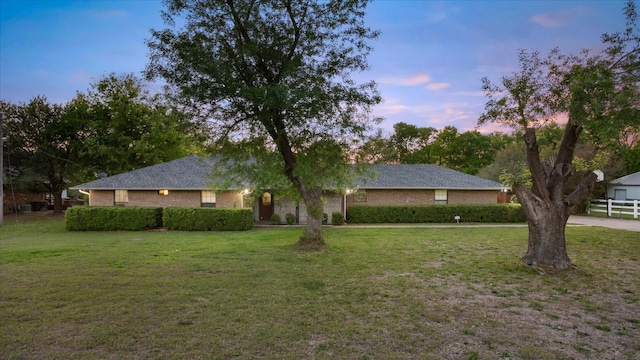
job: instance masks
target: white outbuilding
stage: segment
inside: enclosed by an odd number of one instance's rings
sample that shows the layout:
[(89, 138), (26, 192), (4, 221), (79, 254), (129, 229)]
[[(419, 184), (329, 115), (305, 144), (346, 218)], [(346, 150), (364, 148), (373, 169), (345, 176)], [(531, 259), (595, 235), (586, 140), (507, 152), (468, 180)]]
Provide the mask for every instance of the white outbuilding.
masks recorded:
[(607, 198), (615, 200), (640, 200), (640, 172), (636, 172), (613, 180), (609, 182), (607, 189)]

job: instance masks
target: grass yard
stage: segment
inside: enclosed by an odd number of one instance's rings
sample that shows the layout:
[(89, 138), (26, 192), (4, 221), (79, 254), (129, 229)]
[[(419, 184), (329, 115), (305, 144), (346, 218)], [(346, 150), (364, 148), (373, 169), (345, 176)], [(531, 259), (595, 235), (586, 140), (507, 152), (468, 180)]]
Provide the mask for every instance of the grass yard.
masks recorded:
[(66, 232), (62, 221), (41, 220), (17, 224), (6, 223), (0, 230), (0, 358), (5, 359), (259, 359), (640, 359), (640, 233), (583, 227), (568, 227), (568, 249), (577, 269), (544, 277), (518, 261), (526, 250), (527, 228), (326, 229), (328, 247), (322, 251), (303, 251), (292, 247), (303, 230), (286, 228), (233, 233), (165, 232)]

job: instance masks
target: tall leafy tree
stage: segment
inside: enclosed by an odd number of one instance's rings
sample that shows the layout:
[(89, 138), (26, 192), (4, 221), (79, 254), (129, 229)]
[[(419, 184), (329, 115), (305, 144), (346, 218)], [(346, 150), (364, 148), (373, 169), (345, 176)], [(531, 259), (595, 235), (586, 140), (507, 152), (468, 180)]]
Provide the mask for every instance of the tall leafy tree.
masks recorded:
[(394, 124), (394, 134), (391, 135), (390, 141), (392, 146), (395, 150), (397, 158), (397, 162), (406, 164), (419, 163), (433, 163), (431, 147), (431, 143), (434, 137), (437, 133), (436, 129), (432, 127), (420, 127), (402, 122)]
[(0, 101), (0, 107), (5, 116), (5, 131), (6, 139), (4, 156), (7, 158), (4, 163), (10, 176), (15, 177), (15, 181), (24, 189), (39, 192), (47, 192), (53, 195), (54, 201), (54, 212), (58, 213), (62, 212), (62, 193), (82, 168), (78, 161), (82, 132), (81, 124), (70, 121), (64, 117), (65, 108), (61, 105), (49, 103), (45, 97), (39, 96), (26, 103), (13, 104)]
[(368, 135), (364, 141), (353, 149), (353, 160), (355, 163), (366, 164), (376, 164), (393, 163), (397, 162), (397, 153), (389, 137), (385, 135), (381, 128), (372, 134)]
[(371, 50), (368, 41), (376, 38), (379, 33), (366, 27), (363, 20), (368, 0), (338, 1), (284, 0), (167, 0), (164, 18), (168, 29), (154, 30), (148, 44), (151, 54), (147, 75), (152, 78), (161, 77), (173, 88), (194, 115), (207, 120), (223, 163), (228, 159), (228, 169), (240, 178), (262, 188), (290, 188), (300, 195), (307, 208), (307, 228), (299, 244), (322, 245), (323, 186), (341, 187), (350, 181), (347, 151), (352, 147), (354, 139), (361, 139), (371, 123), (370, 108), (381, 101), (374, 82), (358, 83), (352, 78), (352, 73), (367, 70), (367, 56)]
[[(529, 176), (512, 176), (509, 180), (522, 205), (528, 221), (529, 230), (528, 249), (522, 259), (525, 263), (539, 268), (550, 267), (564, 270), (572, 265), (566, 250), (565, 227), (569, 216), (591, 192), (597, 177), (594, 172), (583, 171), (581, 180), (575, 185), (568, 189), (568, 180), (576, 171), (583, 170), (573, 164), (576, 146), (579, 138), (583, 134), (599, 145), (618, 138), (624, 130), (638, 126), (640, 98), (637, 85), (640, 75), (640, 38), (637, 33), (635, 3), (628, 2), (625, 9), (627, 28), (625, 32), (602, 36), (607, 48), (603, 52), (595, 55), (585, 52), (578, 56), (565, 56), (555, 49), (544, 59), (536, 52), (521, 51), (519, 55), (520, 71), (502, 78), (499, 86), (483, 78), (483, 88), (487, 96), (486, 111), (479, 119), (479, 123), (496, 122), (511, 126), (523, 135)], [(567, 118), (562, 139), (553, 158), (549, 161), (543, 161), (540, 152), (537, 130), (543, 124), (556, 120), (560, 115)]]
[(477, 131), (467, 131), (460, 134), (454, 126), (447, 126), (436, 135), (435, 140), (431, 146), (433, 148), (432, 152), (437, 156), (436, 164), (449, 168), (473, 175), (477, 174), (480, 169), (489, 165), (493, 162), (494, 157), (497, 152), (506, 146), (509, 141), (509, 136), (504, 134), (497, 133), (493, 133), (485, 135)]
[(201, 151), (203, 147), (198, 131), (184, 114), (174, 108), (159, 95), (146, 92), (142, 80), (131, 74), (118, 75), (110, 74), (99, 79), (91, 85), (91, 89), (86, 93), (78, 93), (69, 105), (65, 114), (68, 120), (84, 124), (83, 134), (85, 138), (81, 159), (88, 176), (102, 172), (112, 175), (178, 158)]

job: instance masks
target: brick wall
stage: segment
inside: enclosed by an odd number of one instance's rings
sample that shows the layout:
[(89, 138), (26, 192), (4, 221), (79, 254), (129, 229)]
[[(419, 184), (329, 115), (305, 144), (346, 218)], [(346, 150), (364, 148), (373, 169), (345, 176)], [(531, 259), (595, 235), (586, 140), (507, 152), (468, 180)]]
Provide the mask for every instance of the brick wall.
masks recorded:
[(386, 189), (382, 190), (378, 189), (364, 189), (352, 194), (347, 195), (347, 207), (354, 205), (429, 205), (435, 203), (435, 190), (429, 190), (395, 189)]
[[(172, 206), (179, 207), (201, 207), (201, 191), (197, 190), (184, 190), (178, 191), (170, 190), (168, 195), (160, 195), (157, 190), (128, 190), (128, 202), (125, 206), (143, 206), (166, 207)], [(223, 191), (216, 194), (216, 207), (239, 207), (243, 204), (241, 194), (234, 191)], [(114, 206), (114, 191), (90, 190), (90, 205), (97, 206)]]
[[(294, 200), (279, 198), (274, 199), (274, 214), (280, 215), (282, 221), (284, 224), (286, 214), (289, 213), (296, 214), (296, 206), (299, 206), (298, 215), (298, 223), (303, 224), (307, 223), (307, 212), (306, 205), (301, 201), (298, 205), (298, 202)], [(328, 215), (328, 223), (331, 224), (331, 212), (343, 212), (343, 205), (342, 194), (338, 194), (333, 192), (324, 192), (322, 196), (325, 202), (322, 211)]]
[[(289, 199), (284, 199), (279, 197), (275, 197), (273, 205), (273, 213), (279, 215), (281, 219), (282, 223), (286, 223), (286, 214), (289, 213), (296, 214), (296, 207), (298, 203), (297, 201)], [(300, 213), (301, 218), (304, 215), (306, 221), (306, 213), (302, 214), (302, 209)], [(304, 223), (300, 218), (299, 220), (300, 223)]]
[(141, 206), (166, 207), (172, 206), (177, 207), (201, 207), (201, 191), (169, 191), (168, 195), (160, 195), (157, 190), (128, 190), (128, 202), (126, 206)]
[[(435, 203), (435, 190), (412, 190), (408, 189), (384, 190), (369, 189), (360, 191), (346, 196), (346, 206), (357, 205), (429, 205)], [(185, 207), (201, 207), (201, 191), (169, 191), (169, 195), (160, 195), (157, 190), (147, 191), (129, 190), (128, 195), (129, 201), (126, 206), (153, 206), (166, 207), (170, 206)], [(448, 204), (487, 204), (496, 203), (498, 191), (492, 190), (473, 191), (469, 190), (448, 190)], [(235, 191), (225, 191), (216, 193), (216, 206), (221, 208), (240, 207), (254, 207), (255, 211), (255, 218), (258, 219), (258, 200), (252, 201), (247, 197), (243, 198), (241, 194)], [(331, 212), (343, 212), (343, 195), (329, 192), (325, 192), (323, 196), (325, 200), (324, 211), (327, 215), (331, 224)], [(114, 191), (107, 191), (91, 190), (90, 205), (99, 206), (114, 206)], [(297, 202), (292, 200), (278, 198), (274, 200), (274, 213), (280, 215), (283, 222), (287, 213), (296, 214)], [(301, 224), (306, 223), (307, 214), (305, 205), (302, 201), (299, 205), (298, 220)]]
[(497, 203), (499, 191), (495, 190), (448, 190), (448, 204), (492, 204)]
[[(324, 192), (322, 196), (325, 202), (323, 208), (323, 212), (327, 214), (328, 220), (328, 224), (332, 224), (332, 220), (331, 216), (332, 212), (343, 212), (342, 207), (342, 200), (343, 196), (344, 195), (330, 192)], [(307, 219), (307, 211), (306, 207), (304, 203), (300, 203), (299, 222), (302, 223), (306, 223)]]
[(243, 199), (243, 195), (241, 193), (234, 191), (223, 191), (219, 192), (216, 192), (216, 207), (228, 208), (232, 208), (249, 207), (252, 205), (249, 199)]
[(90, 190), (89, 201), (90, 206), (114, 206), (114, 199), (115, 195), (113, 190), (105, 191), (107, 190)]
[[(347, 207), (354, 205), (430, 205), (435, 204), (435, 190), (391, 189), (362, 189), (355, 193), (347, 195)], [(448, 204), (487, 204), (496, 203), (498, 191), (494, 190), (447, 190)]]

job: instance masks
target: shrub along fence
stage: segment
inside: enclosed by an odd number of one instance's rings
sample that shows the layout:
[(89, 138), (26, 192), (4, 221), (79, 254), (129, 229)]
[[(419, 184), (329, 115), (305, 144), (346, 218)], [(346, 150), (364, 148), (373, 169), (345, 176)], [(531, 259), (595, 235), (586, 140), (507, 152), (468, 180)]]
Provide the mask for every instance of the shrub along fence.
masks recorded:
[(347, 222), (352, 223), (454, 223), (458, 222), (465, 223), (506, 223), (527, 222), (521, 206), (508, 204), (490, 204), (486, 205), (448, 205), (382, 206), (352, 206), (347, 209)]
[(65, 225), (68, 231), (112, 231), (116, 230), (137, 231), (163, 227), (172, 230), (199, 231), (229, 231), (250, 230), (253, 226), (253, 209), (190, 208), (130, 207), (120, 207), (78, 206), (67, 209), (65, 216)]

